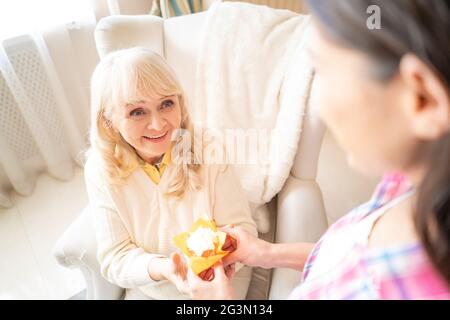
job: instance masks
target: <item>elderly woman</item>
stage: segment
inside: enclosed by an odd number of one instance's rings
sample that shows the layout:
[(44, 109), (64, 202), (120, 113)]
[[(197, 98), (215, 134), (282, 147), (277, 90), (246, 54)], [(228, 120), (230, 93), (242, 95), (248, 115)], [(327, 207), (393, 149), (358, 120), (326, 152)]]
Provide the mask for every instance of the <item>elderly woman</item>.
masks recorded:
[[(98, 258), (103, 276), (111, 282), (126, 289), (125, 299), (178, 299), (189, 298), (186, 282), (186, 268), (172, 240), (174, 236), (186, 230), (199, 218), (214, 220), (218, 226), (234, 223), (256, 236), (256, 224), (252, 219), (250, 209), (238, 180), (231, 167), (219, 165), (203, 165), (196, 162), (191, 152), (180, 158), (174, 149), (182, 150), (183, 133), (189, 133), (192, 129), (184, 93), (175, 74), (162, 57), (145, 48), (131, 48), (113, 52), (103, 58), (95, 69), (91, 82), (92, 107), (91, 150), (86, 164), (85, 177), (98, 245)], [(239, 298), (245, 298), (251, 277), (251, 268), (245, 267), (238, 272), (235, 287)]]

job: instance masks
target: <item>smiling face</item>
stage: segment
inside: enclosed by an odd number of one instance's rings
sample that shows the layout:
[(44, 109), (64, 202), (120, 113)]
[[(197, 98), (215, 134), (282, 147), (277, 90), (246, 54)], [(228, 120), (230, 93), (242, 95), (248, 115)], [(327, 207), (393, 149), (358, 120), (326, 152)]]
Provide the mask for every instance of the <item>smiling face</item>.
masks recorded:
[[(130, 48), (114, 52), (103, 58), (94, 72), (92, 89), (93, 105), (100, 105), (98, 116), (101, 122), (105, 123), (107, 130), (104, 139), (117, 144), (117, 148), (113, 152), (123, 158), (120, 151), (125, 149), (134, 154), (126, 154), (133, 159), (137, 155), (148, 163), (153, 163), (170, 150), (173, 134), (177, 130), (181, 128), (185, 129), (189, 122), (182, 88), (174, 72), (163, 58), (157, 54), (145, 48)], [(128, 162), (124, 158), (119, 162)]]
[(172, 133), (181, 127), (181, 118), (182, 120), (180, 101), (176, 94), (171, 96), (161, 96), (135, 102), (129, 103), (122, 107), (115, 108), (113, 115), (113, 125), (119, 132), (127, 143), (133, 147), (141, 158), (150, 163), (154, 162), (170, 149)]

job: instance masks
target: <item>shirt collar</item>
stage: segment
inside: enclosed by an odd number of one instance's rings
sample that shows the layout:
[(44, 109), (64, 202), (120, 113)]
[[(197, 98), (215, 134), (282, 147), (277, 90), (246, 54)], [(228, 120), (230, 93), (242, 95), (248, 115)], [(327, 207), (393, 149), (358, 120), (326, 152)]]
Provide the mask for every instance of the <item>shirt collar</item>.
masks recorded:
[(138, 160), (141, 167), (151, 166), (156, 167), (157, 164), (159, 167), (166, 166), (170, 165), (172, 162), (171, 151), (172, 153), (172, 148), (168, 148), (170, 149), (165, 153), (160, 161), (154, 164), (151, 164), (142, 159), (139, 155), (138, 158)]
[(159, 164), (151, 164), (146, 162), (141, 158), (139, 157), (140, 166), (151, 180), (156, 184), (160, 184), (161, 178), (167, 166), (171, 165), (171, 149), (164, 154), (164, 155), (162, 159)]

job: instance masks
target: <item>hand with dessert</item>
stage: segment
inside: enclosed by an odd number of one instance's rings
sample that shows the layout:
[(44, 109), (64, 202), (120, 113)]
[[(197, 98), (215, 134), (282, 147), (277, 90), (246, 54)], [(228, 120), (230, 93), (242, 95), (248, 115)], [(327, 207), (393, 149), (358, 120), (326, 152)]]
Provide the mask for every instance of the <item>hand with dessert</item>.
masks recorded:
[(241, 228), (230, 225), (217, 229), (214, 221), (200, 220), (193, 225), (189, 231), (174, 238), (175, 243), (189, 259), (189, 266), (187, 274), (187, 281), (192, 299), (234, 299), (231, 283), (234, 273), (234, 266), (236, 262), (249, 266), (268, 268), (280, 267), (301, 271), (307, 258), (314, 247), (314, 243), (270, 243), (256, 237)]
[(233, 241), (232, 247), (233, 247), (229, 254), (222, 259), (223, 266), (233, 265), (238, 262), (248, 266), (268, 268), (272, 267), (270, 260), (267, 259), (267, 253), (271, 244), (252, 235), (244, 229), (232, 225), (228, 225), (220, 229), (220, 231), (225, 232)]
[[(224, 232), (218, 230), (214, 222), (210, 220), (198, 219), (192, 226), (189, 231), (181, 234), (174, 237), (174, 241), (177, 247), (185, 254), (189, 261), (189, 265), (195, 275), (199, 276), (201, 279), (211, 281), (214, 277), (214, 272), (212, 267), (218, 262), (220, 262), (231, 251), (236, 249), (236, 241), (229, 235)], [(234, 266), (228, 267), (231, 264), (228, 264), (227, 269), (234, 269)]]
[(173, 283), (177, 288), (180, 292), (188, 294), (190, 293), (189, 286), (187, 282), (187, 273), (188, 269), (182, 257), (177, 253), (172, 253), (169, 258), (158, 258), (152, 259), (148, 267), (150, 277), (157, 281), (163, 280), (167, 280)]
[(224, 268), (223, 263), (219, 262), (215, 264), (215, 265), (208, 269), (213, 275), (211, 280), (205, 281), (198, 276), (190, 269), (188, 270), (187, 279), (189, 286), (191, 298), (195, 300), (231, 300), (235, 299), (234, 290), (232, 286), (232, 282), (234, 274), (234, 264)]

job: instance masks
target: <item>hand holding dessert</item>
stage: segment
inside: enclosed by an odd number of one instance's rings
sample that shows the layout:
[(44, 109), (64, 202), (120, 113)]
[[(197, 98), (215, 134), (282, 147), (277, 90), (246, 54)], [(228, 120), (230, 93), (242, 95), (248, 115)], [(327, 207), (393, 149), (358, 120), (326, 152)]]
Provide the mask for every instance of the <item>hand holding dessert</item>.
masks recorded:
[(167, 280), (173, 283), (177, 288), (180, 292), (188, 294), (190, 293), (189, 286), (187, 282), (187, 273), (188, 269), (182, 257), (177, 253), (172, 253), (169, 258), (158, 258), (152, 259), (150, 263), (148, 268), (150, 277), (156, 281)]
[(233, 250), (230, 250), (230, 253), (222, 259), (223, 266), (226, 266), (234, 264), (238, 262), (248, 266), (257, 266), (265, 268), (269, 268), (273, 267), (267, 262), (269, 262), (265, 254), (268, 252), (270, 243), (260, 239), (252, 235), (244, 229), (236, 227), (232, 225), (228, 225), (220, 229), (220, 231), (225, 232), (230, 239), (234, 239), (232, 244)]
[(222, 260), (222, 258), (229, 254), (229, 250), (234, 250), (236, 243), (229, 235), (217, 229), (214, 221), (210, 220), (198, 219), (187, 232), (185, 232), (174, 237), (174, 241), (176, 245), (185, 255), (189, 262), (189, 266), (195, 274), (204, 279), (212, 280), (213, 274), (211, 267)]
[(198, 276), (190, 269), (188, 269), (187, 277), (187, 281), (189, 284), (190, 294), (193, 299), (198, 300), (215, 300), (234, 299), (234, 291), (232, 285), (232, 281), (234, 274), (234, 264), (224, 268), (223, 263), (219, 262), (209, 269), (213, 275), (212, 279), (208, 281), (205, 281)]

